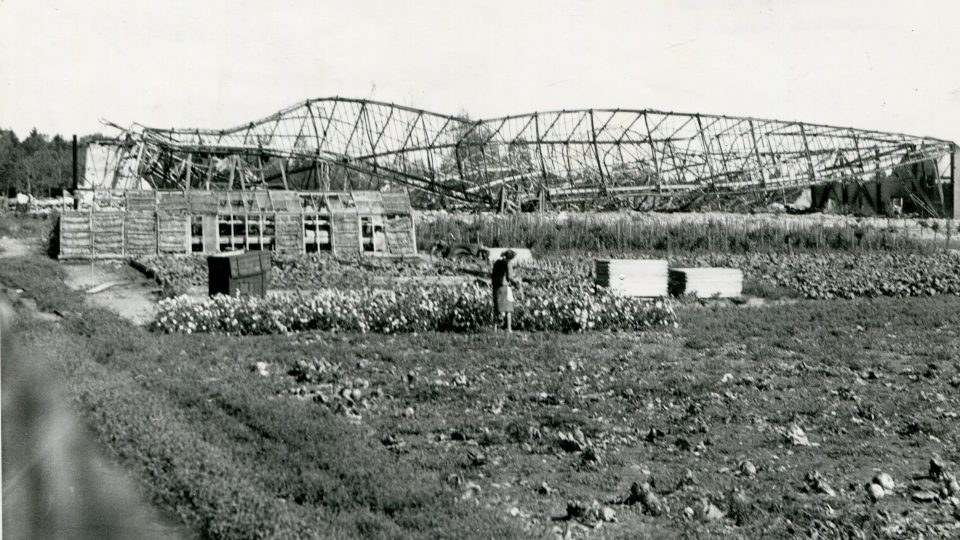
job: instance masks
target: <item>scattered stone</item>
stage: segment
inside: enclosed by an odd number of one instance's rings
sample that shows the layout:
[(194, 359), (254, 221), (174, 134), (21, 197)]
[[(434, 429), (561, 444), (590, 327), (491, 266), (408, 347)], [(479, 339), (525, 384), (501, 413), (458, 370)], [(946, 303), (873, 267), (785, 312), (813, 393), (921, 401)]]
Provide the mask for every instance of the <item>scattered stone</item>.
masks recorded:
[(633, 504), (640, 503), (645, 511), (653, 516), (659, 516), (663, 511), (663, 506), (656, 494), (654, 493), (650, 484), (646, 482), (642, 483), (635, 482), (631, 485), (630, 494), (626, 499), (625, 504)]
[(824, 494), (830, 497), (834, 497), (836, 494), (835, 490), (827, 483), (825, 479), (817, 470), (811, 473), (807, 473), (805, 480), (810, 490), (816, 493)]
[(608, 506), (601, 507), (600, 516), (602, 521), (607, 522), (617, 522), (616, 513), (614, 509)]
[(884, 489), (880, 484), (871, 482), (867, 488), (868, 494), (871, 500), (875, 502), (884, 497), (886, 493)]
[(550, 486), (544, 480), (541, 484), (537, 490), (538, 493), (542, 495), (549, 495), (555, 492), (556, 490)]
[(798, 426), (794, 423), (788, 430), (785, 435), (792, 444), (796, 446), (819, 446), (819, 444), (811, 442), (805, 432)]
[(879, 473), (872, 478), (872, 483), (880, 486), (886, 491), (893, 491), (895, 487), (895, 483), (893, 479), (889, 474), (885, 473)]
[(362, 421), (362, 416), (351, 407), (348, 407), (343, 410), (343, 414), (345, 418), (354, 423), (358, 423)]
[(686, 469), (683, 477), (679, 480), (678, 485), (678, 489), (688, 486), (692, 486), (697, 483), (696, 478), (692, 470)]
[(349, 399), (350, 399), (355, 402), (360, 402), (362, 398), (363, 395), (361, 390), (357, 388), (355, 388), (351, 390), (350, 391)]
[(385, 446), (390, 447), (399, 447), (404, 445), (405, 443), (404, 441), (395, 435), (390, 434), (386, 436), (381, 439), (381, 443)]
[(693, 519), (695, 516), (695, 511), (690, 507), (685, 507), (683, 511), (684, 516), (688, 519)]
[(920, 490), (914, 492), (911, 497), (914, 502), (927, 503), (934, 502), (939, 498), (933, 491), (925, 490)]
[(467, 378), (463, 373), (458, 373), (454, 378), (452, 384), (455, 386), (467, 386), (468, 382)]
[(734, 376), (730, 373), (725, 373), (722, 377), (720, 381), (723, 384), (725, 384), (733, 381)]
[(742, 461), (739, 465), (739, 470), (741, 474), (747, 477), (753, 477), (757, 474), (757, 469), (755, 465), (749, 461)]
[(650, 443), (656, 442), (656, 440), (665, 436), (664, 432), (656, 428), (651, 428), (645, 437), (645, 440)]
[(701, 516), (704, 521), (717, 521), (722, 519), (726, 516), (725, 512), (713, 504), (706, 499), (702, 501)]
[(471, 461), (474, 466), (480, 466), (484, 465), (487, 461), (486, 455), (481, 452), (477, 450), (470, 449), (467, 453), (468, 457)]
[(934, 480), (940, 480), (942, 477), (946, 469), (943, 460), (939, 456), (935, 455), (930, 459), (929, 470), (929, 477)]
[(482, 492), (482, 488), (476, 483), (471, 481), (465, 484), (465, 490), (461, 498), (462, 499), (466, 500), (478, 495)]
[(951, 473), (944, 473), (943, 478), (944, 483), (948, 493), (951, 496), (960, 496), (960, 483), (955, 476)]
[(253, 370), (257, 372), (260, 375), (265, 377), (270, 375), (269, 370), (269, 365), (267, 362), (259, 361), (254, 364)]
[(408, 407), (404, 410), (403, 414), (404, 416), (409, 418), (414, 416), (415, 412), (413, 408), (412, 407)]
[(579, 452), (584, 450), (585, 446), (585, 442), (581, 439), (578, 440), (575, 435), (562, 432), (558, 434), (558, 440), (560, 448), (566, 452)]
[(602, 459), (598, 451), (593, 447), (586, 447), (583, 451), (581, 455), (581, 460), (584, 465), (598, 465), (602, 463)]

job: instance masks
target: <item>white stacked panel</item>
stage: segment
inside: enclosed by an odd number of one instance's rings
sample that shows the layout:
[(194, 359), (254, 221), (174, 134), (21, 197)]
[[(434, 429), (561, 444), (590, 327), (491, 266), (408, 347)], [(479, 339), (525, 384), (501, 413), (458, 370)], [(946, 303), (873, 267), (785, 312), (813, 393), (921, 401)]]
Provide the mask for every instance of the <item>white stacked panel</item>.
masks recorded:
[(677, 268), (670, 270), (671, 292), (675, 294), (693, 294), (701, 298), (717, 297), (724, 298), (732, 298), (741, 296), (743, 284), (743, 274), (741, 270), (733, 268)]
[(644, 297), (659, 297), (668, 295), (668, 264), (666, 260), (644, 260), (611, 259), (607, 260), (597, 260), (595, 264), (595, 278), (598, 285), (609, 288), (614, 291), (625, 296)]

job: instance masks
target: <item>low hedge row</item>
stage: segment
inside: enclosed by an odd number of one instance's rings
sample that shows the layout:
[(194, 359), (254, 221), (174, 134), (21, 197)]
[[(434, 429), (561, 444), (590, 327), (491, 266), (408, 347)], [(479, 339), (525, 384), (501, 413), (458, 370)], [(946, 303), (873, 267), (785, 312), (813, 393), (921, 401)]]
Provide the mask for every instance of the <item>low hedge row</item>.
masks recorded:
[[(433, 331), (474, 332), (493, 323), (491, 293), (488, 288), (473, 284), (459, 287), (402, 285), (392, 291), (327, 289), (308, 296), (234, 297), (220, 295), (201, 301), (184, 296), (160, 301), (153, 328), (164, 332), (215, 333), (234, 335), (268, 334), (318, 330), (390, 333)], [(622, 297), (591, 285), (573, 285), (557, 288), (530, 288), (517, 292), (514, 326), (517, 330), (570, 332), (589, 330), (639, 330), (655, 326), (671, 326), (676, 324), (676, 316), (669, 302)]]

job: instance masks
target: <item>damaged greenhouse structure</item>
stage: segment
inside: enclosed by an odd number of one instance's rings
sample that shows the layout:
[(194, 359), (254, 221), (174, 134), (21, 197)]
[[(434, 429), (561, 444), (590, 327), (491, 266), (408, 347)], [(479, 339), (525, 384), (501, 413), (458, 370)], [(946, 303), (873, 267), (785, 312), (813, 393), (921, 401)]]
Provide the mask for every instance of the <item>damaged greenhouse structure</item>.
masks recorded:
[(65, 256), (115, 256), (145, 250), (159, 253), (214, 252), (241, 248), (301, 252), (326, 249), (338, 254), (415, 254), (412, 207), (512, 212), (551, 209), (587, 210), (626, 208), (656, 211), (711, 209), (740, 210), (790, 202), (806, 192), (815, 211), (832, 206), (849, 213), (888, 214), (893, 210), (950, 218), (960, 209), (960, 190), (953, 189), (958, 172), (955, 143), (940, 139), (800, 122), (649, 110), (599, 109), (541, 112), (481, 120), (441, 114), (383, 102), (335, 97), (307, 100), (262, 119), (228, 129), (118, 128), (119, 135), (87, 145), (85, 175), (76, 185), (74, 209), (64, 214), (61, 240)]

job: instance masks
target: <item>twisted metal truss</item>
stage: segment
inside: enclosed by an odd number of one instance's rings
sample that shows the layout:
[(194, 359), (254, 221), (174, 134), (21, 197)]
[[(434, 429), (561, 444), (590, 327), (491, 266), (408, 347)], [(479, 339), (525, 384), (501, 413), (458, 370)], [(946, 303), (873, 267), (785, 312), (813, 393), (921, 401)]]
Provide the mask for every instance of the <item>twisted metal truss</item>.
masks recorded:
[(135, 125), (115, 141), (121, 154), (112, 184), (130, 181), (160, 189), (251, 189), (265, 186), (298, 190), (380, 189), (407, 187), (418, 206), (440, 205), (513, 210), (546, 204), (594, 207), (612, 204), (660, 210), (687, 207), (706, 200), (749, 196), (758, 201), (781, 197), (787, 191), (832, 182), (862, 182), (881, 178), (897, 167), (934, 162), (935, 184), (953, 181), (955, 143), (939, 139), (799, 122), (644, 110), (602, 109), (544, 112), (481, 120), (445, 115), (382, 102), (338, 97), (305, 101), (254, 122), (229, 129), (159, 129)]

